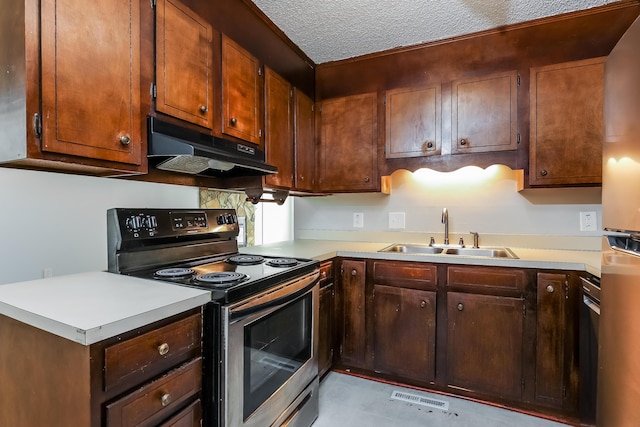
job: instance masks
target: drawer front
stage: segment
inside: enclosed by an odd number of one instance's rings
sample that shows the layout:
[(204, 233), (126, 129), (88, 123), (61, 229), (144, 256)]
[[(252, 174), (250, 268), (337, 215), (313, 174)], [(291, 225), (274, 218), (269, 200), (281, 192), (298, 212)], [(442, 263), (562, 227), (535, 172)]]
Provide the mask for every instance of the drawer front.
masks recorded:
[(162, 365), (163, 370), (200, 354), (202, 327), (200, 313), (136, 337), (113, 345), (105, 349), (104, 388), (108, 390), (130, 380), (139, 383), (149, 379), (148, 375), (159, 372), (153, 365)]
[(170, 419), (160, 425), (160, 427), (201, 427), (202, 417), (202, 407), (200, 399), (198, 399), (183, 410), (181, 411)]
[(141, 388), (106, 406), (107, 427), (125, 427), (134, 426), (143, 427), (157, 425), (160, 421), (167, 418), (176, 410), (200, 391), (202, 380), (202, 359), (198, 358), (172, 371), (166, 375), (146, 385)]
[(448, 269), (447, 287), (494, 290), (521, 292), (525, 291), (526, 278), (525, 271), (511, 268), (485, 267), (449, 266)]
[(321, 263), (320, 268), (320, 284), (321, 286), (325, 284), (330, 283), (332, 282), (333, 274), (333, 263), (334, 262), (330, 261), (329, 262), (325, 262)]
[(373, 275), (374, 283), (380, 285), (394, 286), (422, 290), (434, 290), (437, 285), (437, 267), (434, 265), (418, 263), (382, 261), (375, 261), (373, 267)]

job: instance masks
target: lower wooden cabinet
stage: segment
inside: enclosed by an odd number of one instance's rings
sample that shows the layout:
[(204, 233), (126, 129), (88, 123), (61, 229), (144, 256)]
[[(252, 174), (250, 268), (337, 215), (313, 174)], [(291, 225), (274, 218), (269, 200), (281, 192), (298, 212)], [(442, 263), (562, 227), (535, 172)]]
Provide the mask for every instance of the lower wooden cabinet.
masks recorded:
[(366, 331), (365, 290), (366, 262), (362, 260), (344, 260), (341, 265), (340, 272), (340, 292), (336, 302), (339, 312), (337, 325), (339, 329), (338, 337), (339, 347), (339, 357), (342, 364), (354, 366), (366, 366)]
[(520, 400), (523, 393), (523, 365), (522, 361), (524, 340), (524, 300), (521, 298), (453, 292), (447, 292), (447, 378), (449, 387), (458, 388), (487, 396), (494, 396), (514, 401)]

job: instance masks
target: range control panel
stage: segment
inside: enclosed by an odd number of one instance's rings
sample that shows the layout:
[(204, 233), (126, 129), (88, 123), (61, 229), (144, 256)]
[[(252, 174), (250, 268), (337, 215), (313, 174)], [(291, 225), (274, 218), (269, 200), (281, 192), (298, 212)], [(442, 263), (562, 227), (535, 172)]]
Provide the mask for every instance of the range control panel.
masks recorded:
[(197, 234), (201, 238), (223, 239), (236, 237), (239, 229), (237, 216), (234, 209), (141, 209), (113, 208), (107, 212), (108, 240), (116, 239), (121, 242), (130, 241), (139, 241), (141, 245), (143, 240), (154, 240), (164, 238), (181, 238)]

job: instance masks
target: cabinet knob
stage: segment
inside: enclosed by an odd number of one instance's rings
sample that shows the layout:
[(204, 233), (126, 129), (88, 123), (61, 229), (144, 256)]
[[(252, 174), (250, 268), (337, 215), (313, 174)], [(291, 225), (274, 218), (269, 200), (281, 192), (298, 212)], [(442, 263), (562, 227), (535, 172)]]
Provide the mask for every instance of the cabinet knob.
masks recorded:
[(206, 113), (208, 110), (207, 106), (203, 105), (201, 105), (200, 108), (199, 107), (201, 113)]
[(466, 140), (468, 139), (462, 138), (461, 138), (459, 142), (462, 146), (466, 145), (468, 141)]
[(426, 301), (422, 300), (420, 304), (421, 309), (422, 308), (426, 307)]
[(163, 343), (157, 347), (158, 351), (158, 352), (161, 356), (165, 356), (169, 351), (169, 346), (167, 343)]
[(122, 135), (119, 140), (120, 140), (120, 143), (125, 146), (129, 145), (131, 141), (130, 142), (130, 137), (126, 135)]
[(540, 171), (540, 175), (542, 176), (546, 176), (548, 175), (548, 171), (543, 169), (543, 170)]
[(171, 403), (172, 399), (170, 394), (168, 393), (166, 393), (162, 395), (160, 399), (161, 401), (161, 405), (164, 407), (168, 406)]
[(234, 126), (237, 124), (237, 118), (233, 117), (230, 119), (230, 123), (233, 127)]
[(426, 146), (430, 149), (433, 148), (434, 145), (433, 142), (427, 142)]
[(357, 275), (357, 271), (354, 269), (352, 269), (351, 274), (352, 276), (356, 276)]
[(555, 289), (554, 290), (554, 286), (550, 285), (549, 284), (546, 288), (547, 292), (552, 293), (553, 293)]
[(462, 303), (458, 303), (457, 306), (458, 311), (463, 311), (463, 310), (464, 307)]
[(364, 180), (365, 183), (369, 183), (370, 181), (370, 177), (365, 177)]
[(322, 271), (321, 274), (322, 279), (324, 279), (328, 276), (327, 275), (326, 271)]

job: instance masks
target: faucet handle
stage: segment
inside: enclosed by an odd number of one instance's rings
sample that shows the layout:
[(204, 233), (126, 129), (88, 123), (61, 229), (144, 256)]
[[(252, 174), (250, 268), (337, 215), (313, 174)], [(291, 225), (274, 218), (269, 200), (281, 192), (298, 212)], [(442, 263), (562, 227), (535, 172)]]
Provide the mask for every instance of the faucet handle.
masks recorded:
[(479, 248), (479, 234), (480, 233), (471, 231), (470, 234), (473, 235), (474, 242), (473, 244), (473, 248)]
[(459, 242), (459, 246), (464, 248), (465, 247), (463, 238), (461, 237), (460, 236)]
[(435, 240), (434, 237), (430, 237), (430, 239), (429, 246), (433, 246), (435, 244)]

